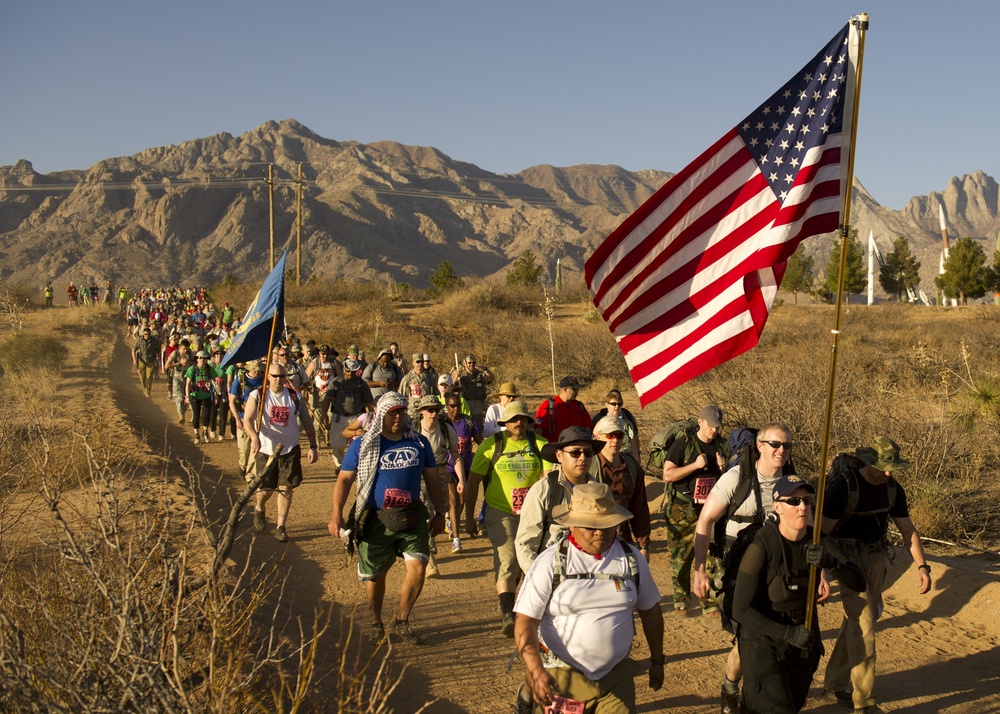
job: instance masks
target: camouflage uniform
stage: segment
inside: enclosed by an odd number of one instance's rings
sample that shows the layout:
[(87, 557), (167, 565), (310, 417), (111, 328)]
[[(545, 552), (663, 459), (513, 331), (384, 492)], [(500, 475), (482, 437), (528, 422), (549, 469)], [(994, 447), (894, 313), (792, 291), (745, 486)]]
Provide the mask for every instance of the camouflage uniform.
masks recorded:
[[(718, 477), (714, 454), (716, 450), (725, 456), (725, 445), (719, 438), (713, 440), (710, 451), (705, 449), (695, 434), (689, 433), (677, 438), (685, 440), (682, 463), (667, 458), (679, 466), (684, 466), (694, 461), (699, 454), (708, 451), (710, 466), (703, 472), (697, 472), (683, 481), (675, 484), (668, 484), (663, 509), (669, 541), (674, 607), (675, 611), (685, 610), (691, 598), (691, 571), (693, 564), (695, 530), (702, 505), (695, 503), (691, 493), (685, 492), (684, 484), (700, 476)], [(720, 574), (719, 563), (710, 554), (706, 560), (706, 573), (712, 581)], [(710, 597), (700, 601), (704, 613), (719, 611), (718, 603)], [(676, 456), (676, 452), (671, 448), (671, 452)]]

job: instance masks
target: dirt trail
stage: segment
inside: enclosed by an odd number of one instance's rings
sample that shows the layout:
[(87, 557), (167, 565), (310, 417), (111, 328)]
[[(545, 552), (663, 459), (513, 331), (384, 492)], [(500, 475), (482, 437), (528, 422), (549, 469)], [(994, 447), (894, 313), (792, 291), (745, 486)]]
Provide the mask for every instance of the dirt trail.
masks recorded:
[[(936, 580), (930, 595), (917, 596), (915, 574), (904, 552), (897, 558), (878, 637), (878, 696), (885, 711), (942, 712), (1000, 712), (1000, 564), (993, 558), (935, 551), (929, 552)], [(455, 556), (443, 536), (439, 540), (441, 577), (428, 581), (411, 618), (426, 644), (399, 650), (397, 660), (408, 667), (392, 704), (400, 714), (414, 711), (433, 698), (432, 712), (508, 712), (522, 671), (519, 662), (507, 672), (513, 644), (501, 635), (491, 572), (491, 552), (486, 538), (463, 539), (464, 552)], [(288, 575), (287, 612), (308, 617), (321, 601), (331, 602), (344, 614), (356, 608), (366, 624), (363, 592), (353, 566), (346, 566), (342, 546), (326, 533), (334, 475), (328, 450), (323, 450), (318, 464), (305, 467), (305, 481), (296, 491), (288, 526), (290, 542), (282, 546), (268, 534), (254, 536), (249, 530), (249, 515), (244, 516), (238, 549), (251, 547), (254, 560), (276, 559)], [(205, 488), (218, 486), (212, 505), (219, 513), (242, 484), (236, 471), (235, 441), (194, 446), (189, 429), (180, 427), (160, 379), (150, 400), (143, 397), (125, 346), (117, 340), (110, 364), (94, 365), (94, 377), (112, 386), (116, 406), (135, 429), (145, 434), (153, 450), (186, 460), (201, 469)], [(717, 712), (718, 693), (729, 640), (714, 618), (675, 615), (666, 596), (666, 684), (660, 692), (650, 692), (642, 676), (637, 682), (639, 712)], [(655, 517), (653, 573), (662, 591), (669, 591), (669, 568), (662, 517)], [(836, 602), (820, 611), (826, 647), (831, 648), (842, 610)], [(398, 592), (401, 568), (390, 573), (385, 613), (389, 620)], [(336, 634), (326, 637), (324, 667), (329, 668), (340, 653)], [(845, 710), (814, 697), (807, 702), (806, 710), (831, 713)], [(643, 665), (648, 655), (640, 635), (633, 654)], [(659, 500), (659, 485), (649, 481), (650, 499)], [(71, 399), (79, 387), (66, 385)]]

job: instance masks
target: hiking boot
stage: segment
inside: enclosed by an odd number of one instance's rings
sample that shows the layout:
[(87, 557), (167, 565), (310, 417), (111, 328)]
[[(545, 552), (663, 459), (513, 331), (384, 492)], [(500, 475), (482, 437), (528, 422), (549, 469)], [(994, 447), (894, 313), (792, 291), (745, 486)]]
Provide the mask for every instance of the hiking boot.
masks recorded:
[(845, 708), (850, 709), (854, 708), (852, 693), (847, 690), (825, 690), (828, 697), (833, 697), (838, 705)]
[(426, 578), (436, 578), (439, 574), (439, 570), (435, 562), (433, 555), (431, 555), (428, 561), (425, 574)]
[(452, 538), (452, 552), (457, 553), (462, 551), (461, 541), (458, 537)]
[(417, 645), (421, 644), (421, 639), (413, 630), (408, 620), (404, 621), (396, 620), (393, 626), (392, 631), (393, 640), (402, 644), (408, 644)]
[(739, 690), (733, 693), (727, 692), (724, 684), (721, 693), (721, 706), (720, 710), (721, 714), (740, 714), (743, 710), (742, 702)]
[(286, 531), (285, 526), (277, 526), (274, 532), (274, 536), (277, 541), (285, 544), (288, 540), (288, 536)]
[(514, 637), (515, 621), (515, 615), (512, 611), (503, 615), (501, 629), (503, 634), (506, 638), (511, 639)]
[(383, 643), (386, 639), (386, 634), (384, 625), (381, 623), (374, 623), (370, 626), (369, 635), (369, 643), (374, 646), (377, 646)]
[(254, 531), (262, 532), (266, 530), (267, 525), (265, 511), (256, 509), (254, 510), (253, 525)]
[(516, 703), (513, 710), (515, 714), (533, 714), (534, 710), (534, 705), (533, 700), (526, 700), (522, 698), (524, 687), (523, 683), (519, 688), (516, 699)]

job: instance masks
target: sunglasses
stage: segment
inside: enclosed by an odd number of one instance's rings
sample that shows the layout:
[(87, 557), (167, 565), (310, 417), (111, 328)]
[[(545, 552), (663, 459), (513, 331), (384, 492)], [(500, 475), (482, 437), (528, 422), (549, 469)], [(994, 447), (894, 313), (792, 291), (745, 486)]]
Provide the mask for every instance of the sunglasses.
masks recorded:
[(287, 352), (281, 352), (276, 354), (280, 357), (284, 357), (288, 356), (288, 354)]
[(786, 451), (791, 450), (793, 446), (791, 442), (784, 442), (773, 440), (767, 440), (759, 442), (760, 443), (769, 445), (772, 449), (777, 450), (783, 447)]
[(607, 405), (610, 406), (618, 407), (622, 406), (623, 402), (607, 402)]
[(570, 449), (568, 450), (563, 450), (563, 453), (574, 459), (578, 459), (582, 456), (586, 458), (592, 458), (595, 452), (591, 449)]
[(269, 374), (270, 377), (280, 379), (285, 377), (287, 375), (279, 374), (274, 374), (273, 373)]
[(785, 503), (792, 507), (797, 507), (803, 504), (803, 503), (809, 506), (813, 506), (815, 503), (815, 496), (810, 495), (803, 497), (794, 496), (783, 499), (774, 499), (776, 502)]

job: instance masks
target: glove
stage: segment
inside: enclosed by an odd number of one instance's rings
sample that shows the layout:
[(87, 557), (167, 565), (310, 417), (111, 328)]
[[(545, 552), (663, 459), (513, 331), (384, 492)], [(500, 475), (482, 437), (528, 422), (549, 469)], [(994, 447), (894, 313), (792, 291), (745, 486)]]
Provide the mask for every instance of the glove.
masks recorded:
[(817, 638), (816, 633), (812, 630), (807, 628), (803, 625), (792, 626), (787, 628), (785, 636), (785, 641), (794, 647), (804, 650), (810, 650), (814, 645)]
[(805, 546), (805, 558), (808, 565), (818, 568), (826, 567), (829, 563), (829, 559), (827, 556), (825, 547), (822, 543), (818, 544), (811, 543)]

